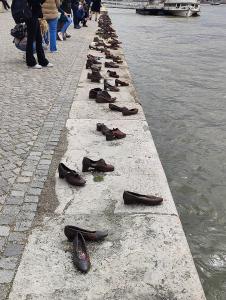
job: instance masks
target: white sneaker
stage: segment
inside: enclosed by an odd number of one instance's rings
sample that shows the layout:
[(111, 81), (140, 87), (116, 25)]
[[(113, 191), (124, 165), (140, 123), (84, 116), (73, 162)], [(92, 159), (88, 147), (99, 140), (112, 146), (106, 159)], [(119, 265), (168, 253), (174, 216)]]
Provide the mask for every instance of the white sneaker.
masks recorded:
[(49, 63), (45, 66), (49, 68), (50, 68), (54, 66), (52, 63)]
[(63, 41), (63, 36), (62, 32), (58, 32), (58, 37), (60, 41)]
[(36, 69), (42, 69), (42, 66), (38, 64), (35, 64), (37, 65), (31, 67), (29, 68)]

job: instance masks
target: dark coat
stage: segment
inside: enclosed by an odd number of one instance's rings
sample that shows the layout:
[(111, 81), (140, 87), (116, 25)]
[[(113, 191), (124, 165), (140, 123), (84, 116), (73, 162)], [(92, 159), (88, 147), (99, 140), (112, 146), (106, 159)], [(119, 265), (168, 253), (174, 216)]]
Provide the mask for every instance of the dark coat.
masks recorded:
[(101, 0), (93, 0), (92, 3), (91, 7), (91, 11), (96, 12), (100, 12), (101, 4)]
[(63, 0), (61, 5), (60, 8), (65, 12), (68, 14), (71, 14), (71, 10), (72, 8), (71, 4), (71, 0)]
[(46, 1), (44, 0), (26, 0), (28, 1), (28, 5), (31, 7), (32, 15), (32, 16), (37, 18), (41, 18), (43, 17), (41, 5), (42, 4)]

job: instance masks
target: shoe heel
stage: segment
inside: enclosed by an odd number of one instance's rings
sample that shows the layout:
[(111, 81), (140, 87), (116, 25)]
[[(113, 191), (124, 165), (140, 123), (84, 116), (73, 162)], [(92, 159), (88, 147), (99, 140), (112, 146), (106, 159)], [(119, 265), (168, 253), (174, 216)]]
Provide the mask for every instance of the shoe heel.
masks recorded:
[(89, 165), (90, 167), (89, 160), (86, 158), (84, 158), (82, 162), (82, 172), (88, 172), (89, 170)]

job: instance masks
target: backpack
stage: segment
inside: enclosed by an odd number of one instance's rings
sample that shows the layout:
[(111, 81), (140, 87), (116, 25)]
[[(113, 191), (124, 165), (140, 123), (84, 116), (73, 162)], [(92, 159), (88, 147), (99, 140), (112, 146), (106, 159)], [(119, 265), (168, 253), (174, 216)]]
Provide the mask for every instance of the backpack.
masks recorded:
[(11, 9), (12, 15), (14, 20), (16, 24), (23, 23), (27, 20), (31, 18), (32, 17), (32, 13), (27, 1), (28, 0), (13, 0), (12, 2)]
[(11, 35), (15, 38), (19, 39), (23, 39), (27, 34), (27, 28), (25, 24), (18, 24), (12, 29), (11, 30)]

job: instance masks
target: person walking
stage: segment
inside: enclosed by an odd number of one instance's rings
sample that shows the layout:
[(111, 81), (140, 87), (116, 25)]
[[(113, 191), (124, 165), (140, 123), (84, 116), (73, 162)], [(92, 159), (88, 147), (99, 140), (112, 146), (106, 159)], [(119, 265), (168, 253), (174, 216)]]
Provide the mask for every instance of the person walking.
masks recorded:
[(8, 0), (0, 0), (0, 2), (2, 2), (5, 10), (11, 9), (10, 8), (10, 7), (7, 1)]
[(52, 53), (57, 52), (56, 39), (57, 41), (57, 31), (58, 13), (58, 9), (60, 5), (60, 0), (45, 0), (45, 1), (42, 5), (42, 11), (44, 19), (48, 22), (49, 29), (50, 43), (50, 52)]
[[(42, 37), (40, 28), (40, 24), (38, 18), (42, 18), (42, 14), (41, 5), (45, 0), (27, 0), (30, 7), (31, 8), (32, 16), (31, 18), (26, 20), (27, 32), (26, 58), (26, 62), (28, 67), (31, 67), (35, 69), (42, 69), (42, 67), (53, 67), (53, 64), (49, 63), (50, 62), (46, 59), (42, 44)], [(34, 56), (34, 49), (33, 44), (35, 40), (36, 45), (36, 49), (38, 62), (37, 64), (35, 57)]]
[(100, 13), (101, 4), (101, 0), (92, 0), (91, 10), (91, 14), (90, 19), (92, 19), (92, 15), (95, 14), (95, 21), (97, 21), (98, 17), (98, 16)]

